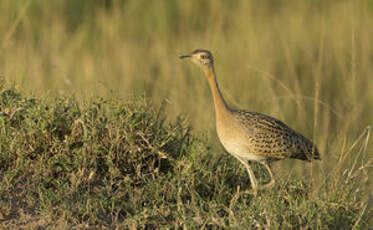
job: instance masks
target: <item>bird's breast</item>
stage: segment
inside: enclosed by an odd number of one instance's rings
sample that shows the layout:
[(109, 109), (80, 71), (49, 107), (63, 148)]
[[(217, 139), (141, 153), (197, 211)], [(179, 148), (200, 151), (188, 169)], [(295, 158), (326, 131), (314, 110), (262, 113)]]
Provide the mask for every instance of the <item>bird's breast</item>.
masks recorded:
[(216, 127), (218, 136), (220, 141), (228, 153), (229, 153), (237, 157), (247, 161), (247, 160), (258, 161), (263, 159), (262, 157), (254, 154), (250, 147), (250, 140), (249, 142), (250, 137), (248, 133), (244, 130), (243, 130), (241, 126), (233, 121), (217, 121)]

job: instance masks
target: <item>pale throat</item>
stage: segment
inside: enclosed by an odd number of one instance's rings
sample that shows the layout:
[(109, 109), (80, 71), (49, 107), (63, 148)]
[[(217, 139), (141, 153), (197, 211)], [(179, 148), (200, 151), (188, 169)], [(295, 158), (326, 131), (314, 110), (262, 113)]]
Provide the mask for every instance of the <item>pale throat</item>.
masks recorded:
[(212, 95), (213, 95), (214, 104), (216, 115), (216, 119), (222, 119), (226, 118), (226, 116), (231, 114), (230, 108), (229, 108), (222, 95), (217, 82), (214, 68), (211, 64), (210, 66), (206, 66), (202, 68), (208, 80)]

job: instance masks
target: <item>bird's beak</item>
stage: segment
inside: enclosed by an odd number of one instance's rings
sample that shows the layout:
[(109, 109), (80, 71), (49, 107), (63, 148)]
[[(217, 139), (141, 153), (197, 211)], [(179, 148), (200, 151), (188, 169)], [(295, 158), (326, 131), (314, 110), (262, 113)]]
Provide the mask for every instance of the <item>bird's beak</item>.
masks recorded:
[(181, 58), (179, 59), (189, 58), (192, 56), (190, 55), (183, 55), (178, 57)]

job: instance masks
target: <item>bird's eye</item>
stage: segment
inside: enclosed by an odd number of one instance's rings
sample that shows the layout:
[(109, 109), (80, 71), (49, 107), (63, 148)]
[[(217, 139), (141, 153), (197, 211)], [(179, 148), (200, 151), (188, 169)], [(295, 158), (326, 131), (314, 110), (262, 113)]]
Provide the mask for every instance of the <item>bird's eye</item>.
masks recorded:
[(201, 57), (200, 55), (201, 59), (206, 59), (208, 57), (205, 55), (201, 55)]

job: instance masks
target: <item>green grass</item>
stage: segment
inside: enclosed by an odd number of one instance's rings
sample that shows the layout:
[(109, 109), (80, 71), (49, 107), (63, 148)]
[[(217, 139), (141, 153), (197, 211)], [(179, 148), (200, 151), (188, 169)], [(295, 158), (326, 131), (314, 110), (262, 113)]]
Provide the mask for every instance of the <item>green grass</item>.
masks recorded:
[[(364, 162), (332, 171), (330, 175), (323, 178), (320, 186), (311, 186), (311, 180), (298, 175), (279, 179), (272, 190), (260, 192), (257, 197), (239, 193), (250, 188), (249, 180), (243, 167), (229, 154), (219, 155), (213, 153), (205, 137), (192, 135), (190, 128), (182, 117), (171, 123), (165, 121), (164, 107), (156, 108), (146, 99), (142, 97), (124, 101), (117, 98), (108, 99), (98, 98), (80, 106), (74, 98), (40, 99), (24, 95), (14, 88), (3, 85), (0, 89), (0, 227), (6, 229), (154, 229), (162, 228), (225, 229), (267, 228), (272, 229), (367, 229), (373, 210), (368, 205), (367, 190), (362, 189), (367, 181), (367, 166)], [(255, 167), (261, 182), (269, 179), (260, 168)], [(359, 154), (354, 148), (351, 154)], [(364, 144), (357, 142), (358, 147)]]

